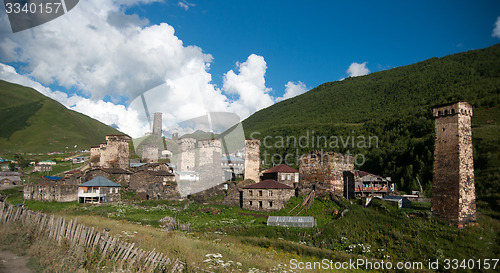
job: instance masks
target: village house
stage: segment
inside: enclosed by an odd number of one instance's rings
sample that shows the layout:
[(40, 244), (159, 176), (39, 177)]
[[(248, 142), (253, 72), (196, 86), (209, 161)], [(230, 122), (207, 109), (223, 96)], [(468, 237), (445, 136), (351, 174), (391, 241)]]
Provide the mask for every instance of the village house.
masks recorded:
[(262, 180), (266, 180), (268, 179), (275, 180), (280, 183), (282, 183), (289, 186), (294, 187), (295, 183), (299, 183), (299, 172), (296, 170), (288, 166), (283, 164), (281, 164), (274, 166), (274, 167), (263, 172)]
[(61, 177), (53, 176), (46, 176), (39, 179), (38, 184), (28, 184), (24, 185), (23, 190), (23, 195), (25, 200), (45, 201), (68, 202), (77, 201), (77, 188), (76, 184), (71, 184), (67, 181)]
[(112, 181), (101, 176), (95, 178), (79, 185), (78, 186), (78, 197), (79, 203), (99, 203), (116, 202), (121, 200), (120, 189), (121, 185), (113, 182)]
[(240, 205), (245, 209), (259, 211), (276, 211), (283, 208), (288, 200), (293, 196), (295, 192), (293, 187), (277, 182), (277, 181), (268, 179), (242, 188)]
[(391, 177), (386, 177), (386, 178), (363, 171), (356, 170), (354, 171), (355, 187), (355, 195), (358, 197), (380, 197), (382, 198), (388, 195), (394, 191), (392, 182), (391, 181)]
[(48, 172), (52, 171), (52, 165), (41, 164), (37, 164), (37, 166), (36, 164), (33, 170), (33, 172)]
[(0, 185), (16, 185), (20, 184), (21, 181), (19, 172), (2, 172), (4, 171), (0, 172)]

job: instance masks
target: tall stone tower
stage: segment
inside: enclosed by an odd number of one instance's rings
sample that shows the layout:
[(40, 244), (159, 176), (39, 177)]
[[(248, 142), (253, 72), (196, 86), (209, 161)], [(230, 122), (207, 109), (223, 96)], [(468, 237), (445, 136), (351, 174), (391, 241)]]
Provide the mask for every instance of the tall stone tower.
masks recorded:
[(125, 169), (129, 167), (129, 143), (131, 139), (128, 135), (107, 135), (106, 138), (107, 143), (100, 146), (100, 166), (104, 168), (116, 168)]
[(256, 182), (260, 182), (260, 177), (259, 173), (260, 169), (260, 140), (256, 139), (245, 139), (245, 149), (246, 153), (245, 160), (244, 179), (251, 179)]
[(195, 166), (195, 151), (196, 139), (192, 138), (182, 138), (178, 140), (178, 145), (179, 152), (177, 156), (177, 166), (179, 171), (194, 171)]
[(162, 113), (158, 112), (156, 112), (155, 114), (154, 112), (153, 130), (153, 132), (152, 132), (154, 136), (162, 136)]
[(433, 215), (462, 227), (472, 222), (476, 222), (476, 209), (472, 141), (471, 118), (473, 113), (471, 105), (467, 102), (463, 101), (435, 106), (433, 110), (433, 115), (435, 119), (435, 142), (433, 176), (433, 186), (431, 210)]

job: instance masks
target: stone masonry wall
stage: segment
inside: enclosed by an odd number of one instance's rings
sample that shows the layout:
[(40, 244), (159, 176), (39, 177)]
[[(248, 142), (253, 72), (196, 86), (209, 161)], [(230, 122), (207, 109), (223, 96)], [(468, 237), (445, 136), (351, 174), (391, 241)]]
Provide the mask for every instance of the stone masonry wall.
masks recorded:
[(78, 197), (77, 198), (78, 187), (75, 185), (56, 185), (58, 184), (50, 185), (38, 185), (24, 185), (23, 191), (24, 199), (26, 200), (45, 201), (68, 202), (76, 201)]
[(261, 211), (274, 211), (282, 209), (285, 205), (288, 200), (294, 195), (294, 189), (243, 189), (243, 208), (250, 210)]
[(431, 210), (433, 215), (458, 225), (463, 226), (476, 220), (476, 211), (474, 178), (471, 123), (472, 110), (472, 106), (466, 102), (457, 102), (459, 103), (445, 105), (435, 108), (433, 111), (435, 119), (435, 143), (433, 177), (433, 190)]
[(251, 179), (255, 181), (255, 182), (259, 182), (260, 176), (259, 171), (260, 173), (260, 140), (256, 139), (245, 139), (245, 149), (246, 153), (245, 162), (244, 179)]

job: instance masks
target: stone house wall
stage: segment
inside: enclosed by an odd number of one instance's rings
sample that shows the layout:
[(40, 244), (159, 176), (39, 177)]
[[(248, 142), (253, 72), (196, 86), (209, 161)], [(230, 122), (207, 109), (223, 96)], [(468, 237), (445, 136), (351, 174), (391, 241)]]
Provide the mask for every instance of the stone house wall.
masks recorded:
[(76, 201), (78, 198), (78, 187), (75, 185), (62, 185), (58, 184), (50, 185), (45, 185), (34, 184), (30, 185), (24, 185), (23, 190), (24, 200), (46, 201), (69, 202)]
[(245, 209), (259, 211), (274, 211), (282, 209), (290, 198), (294, 196), (294, 189), (243, 189), (243, 208)]
[(320, 184), (333, 194), (337, 195), (343, 195), (344, 190), (343, 173), (345, 171), (354, 171), (354, 158), (351, 156), (331, 152), (325, 153), (317, 151), (301, 156), (299, 164), (300, 184), (308, 184), (306, 183)]

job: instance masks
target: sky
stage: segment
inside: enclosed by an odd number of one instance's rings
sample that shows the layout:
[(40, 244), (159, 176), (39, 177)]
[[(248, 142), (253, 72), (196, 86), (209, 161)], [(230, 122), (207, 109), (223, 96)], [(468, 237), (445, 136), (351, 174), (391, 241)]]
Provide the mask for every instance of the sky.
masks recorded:
[(13, 33), (5, 7), (0, 7), (0, 79), (32, 87), (66, 106), (112, 126), (133, 137), (140, 137), (150, 130), (146, 113), (163, 112), (164, 129), (172, 128), (182, 121), (211, 112), (232, 112), (244, 119), (256, 111), (305, 92), (323, 83), (364, 75), (455, 53), (487, 47), (500, 42), (500, 1), (308, 1), (254, 0), (250, 1), (186, 0), (81, 0), (76, 6), (65, 14), (51, 21), (24, 31)]

